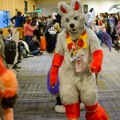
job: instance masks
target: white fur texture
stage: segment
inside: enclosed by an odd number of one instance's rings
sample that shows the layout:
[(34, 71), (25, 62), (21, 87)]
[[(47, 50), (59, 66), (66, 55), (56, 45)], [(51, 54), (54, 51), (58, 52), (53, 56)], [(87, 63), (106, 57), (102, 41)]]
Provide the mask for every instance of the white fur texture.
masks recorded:
[(66, 14), (62, 11), (61, 12), (61, 7), (62, 7), (68, 12), (70, 8), (68, 4), (63, 1), (63, 2), (58, 3), (58, 9), (61, 15), (62, 15)]
[(78, 2), (80, 6), (78, 10), (79, 12), (83, 12), (83, 6), (80, 0), (72, 0), (72, 2), (70, 6), (70, 7), (73, 11), (75, 7), (75, 3)]
[[(91, 29), (87, 28), (84, 26), (85, 20), (85, 16), (82, 10), (82, 5), (79, 0), (73, 0), (70, 6), (63, 2), (59, 3), (59, 9), (61, 11), (62, 15), (62, 21), (61, 21), (64, 28), (64, 29), (59, 35), (57, 39), (56, 53), (58, 53), (64, 56), (64, 59), (62, 64), (60, 68), (59, 74), (60, 82), (60, 97), (62, 101), (63, 104), (73, 104), (78, 102), (80, 96), (82, 102), (87, 106), (90, 105), (94, 105), (98, 100), (97, 86), (96, 83), (95, 74), (91, 72), (90, 71), (90, 65), (92, 61), (92, 53), (96, 51), (101, 49), (99, 42), (99, 41), (96, 35)], [(69, 60), (70, 52), (68, 52), (67, 45), (66, 35), (68, 32), (72, 40), (77, 40), (81, 34), (81, 33), (85, 31), (85, 29), (88, 36), (86, 41), (87, 43), (87, 48), (85, 49), (81, 48), (80, 51), (80, 52), (84, 54), (85, 61), (81, 61), (81, 72), (77, 73), (76, 71), (75, 73), (74, 63)], [(74, 11), (76, 1), (78, 2), (80, 7), (81, 8), (77, 7), (79, 9), (75, 10)], [(60, 6), (63, 6), (66, 10), (68, 12), (64, 13), (62, 12), (60, 8), (62, 8)]]
[(55, 20), (56, 18), (57, 13), (55, 12), (53, 12), (52, 15), (52, 19)]
[(85, 15), (85, 19), (86, 25), (87, 27), (91, 27), (91, 25), (95, 18), (95, 9), (93, 8), (91, 8), (89, 12)]
[[(83, 32), (85, 20), (85, 16), (83, 12), (82, 11), (82, 5), (79, 0), (74, 0), (73, 0), (70, 6), (67, 6), (67, 4), (62, 2), (60, 4), (59, 2), (59, 11), (62, 13), (62, 10), (60, 8), (61, 8), (60, 6), (63, 6), (65, 9), (66, 7), (67, 13), (62, 14), (63, 15), (62, 18), (61, 22), (62, 26), (66, 29), (69, 34), (70, 34), (71, 38), (72, 39), (74, 40), (78, 38), (81, 33)], [(74, 6), (76, 1), (79, 3), (80, 8), (77, 10), (73, 10), (75, 6)]]
[(87, 49), (82, 49), (82, 52), (84, 52), (86, 59), (86, 61), (84, 61), (80, 64), (82, 64), (82, 69), (81, 73), (76, 73), (74, 67), (73, 63), (69, 61), (69, 59), (70, 53), (68, 52), (66, 38), (66, 30), (64, 30), (59, 34), (57, 42), (56, 53), (58, 53), (62, 55), (64, 55), (64, 60), (60, 69), (60, 91), (61, 99), (63, 104), (68, 104), (77, 103), (78, 101), (78, 99), (79, 95), (82, 101), (85, 105), (91, 105), (95, 104), (98, 99), (97, 91), (97, 87), (95, 77), (93, 73), (89, 72), (90, 70), (90, 66), (89, 68), (91, 61), (92, 63), (92, 53), (97, 50), (101, 49), (98, 39), (94, 32), (90, 29), (88, 29), (86, 28), (88, 36), (87, 42), (88, 46)]

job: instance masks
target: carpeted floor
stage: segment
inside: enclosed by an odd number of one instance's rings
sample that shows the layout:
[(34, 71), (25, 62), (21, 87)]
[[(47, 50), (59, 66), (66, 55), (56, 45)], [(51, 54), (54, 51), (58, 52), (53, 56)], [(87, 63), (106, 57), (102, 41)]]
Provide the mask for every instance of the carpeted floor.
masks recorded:
[[(55, 101), (55, 97), (50, 94), (47, 90), (46, 81), (46, 76), (51, 64), (52, 59), (53, 55), (49, 55), (45, 52), (42, 56), (38, 56), (30, 57), (26, 59), (23, 59), (21, 64), (19, 65), (22, 67), (19, 71), (18, 74), (19, 90), (17, 103), (15, 105), (14, 110), (15, 116), (15, 120), (62, 120), (66, 120), (65, 118), (65, 114), (61, 114), (55, 113), (54, 109)], [(109, 120), (120, 120), (120, 66), (119, 68), (120, 62), (120, 54), (117, 54), (117, 53), (113, 48), (111, 53), (106, 46), (103, 46), (104, 56), (103, 68), (98, 77), (99, 103), (104, 107), (107, 112), (109, 116)], [(81, 115), (80, 120), (85, 120), (85, 113), (84, 109), (81, 113)]]

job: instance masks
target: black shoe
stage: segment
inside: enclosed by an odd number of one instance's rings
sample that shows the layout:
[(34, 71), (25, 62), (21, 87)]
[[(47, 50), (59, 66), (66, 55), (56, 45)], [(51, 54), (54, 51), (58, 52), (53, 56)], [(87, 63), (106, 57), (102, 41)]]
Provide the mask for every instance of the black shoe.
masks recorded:
[(15, 65), (14, 64), (13, 69), (20, 69), (21, 67), (17, 65)]
[(42, 53), (44, 52), (40, 51), (40, 55), (44, 54)]

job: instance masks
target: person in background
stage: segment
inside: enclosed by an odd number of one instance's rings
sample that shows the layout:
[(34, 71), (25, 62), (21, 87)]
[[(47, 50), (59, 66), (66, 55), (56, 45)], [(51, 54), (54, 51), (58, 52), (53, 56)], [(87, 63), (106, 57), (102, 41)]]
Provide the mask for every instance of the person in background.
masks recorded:
[(22, 12), (21, 11), (17, 11), (17, 14), (10, 19), (11, 21), (14, 25), (14, 27), (23, 27), (23, 24), (25, 20), (25, 17), (20, 15), (22, 15)]
[(30, 53), (33, 55), (40, 55), (38, 54), (42, 55), (43, 52), (40, 50), (39, 41), (37, 40), (37, 36), (35, 35), (33, 35), (31, 40), (30, 41), (28, 45), (30, 50)]
[(26, 23), (24, 25), (24, 35), (26, 43), (29, 44), (30, 40), (31, 40), (33, 35), (33, 31), (36, 30), (38, 25), (36, 25), (33, 27), (31, 26), (32, 20), (31, 16), (30, 18), (29, 16), (26, 20)]
[(46, 19), (46, 23), (47, 25), (52, 22), (52, 16), (50, 14)]
[(116, 32), (118, 35), (119, 41), (120, 39), (120, 15), (118, 18), (118, 23), (116, 27)]
[(12, 39), (12, 28), (8, 28), (8, 35), (6, 36), (6, 40), (8, 40)]
[(115, 46), (112, 46), (116, 49), (115, 50), (119, 51), (120, 47), (120, 15), (118, 18), (118, 23), (116, 27), (115, 27), (118, 39), (117, 37), (117, 40), (115, 42)]
[(37, 29), (33, 31), (33, 34), (36, 35), (38, 40), (40, 40), (40, 37), (43, 36), (42, 32), (42, 28), (44, 28), (44, 24), (40, 21), (40, 18), (39, 20), (37, 15), (36, 14), (31, 24), (32, 26), (36, 26), (36, 23), (38, 25)]
[(0, 30), (0, 53), (2, 60), (3, 63), (6, 68), (8, 67), (6, 62), (5, 59), (5, 39), (3, 35), (3, 30)]
[(17, 29), (19, 32), (19, 38), (22, 39), (23, 37), (23, 25), (25, 22), (25, 17), (23, 16), (21, 11), (17, 11), (17, 14), (10, 19), (12, 23), (13, 23), (15, 28), (17, 28)]

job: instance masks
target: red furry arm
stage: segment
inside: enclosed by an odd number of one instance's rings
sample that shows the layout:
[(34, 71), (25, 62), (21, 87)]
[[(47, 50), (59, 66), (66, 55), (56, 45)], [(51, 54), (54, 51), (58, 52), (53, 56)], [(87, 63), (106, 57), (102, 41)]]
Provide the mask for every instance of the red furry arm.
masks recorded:
[(63, 61), (64, 57), (61, 55), (56, 53), (54, 56), (52, 63), (52, 66), (50, 70), (50, 82), (51, 86), (54, 86), (55, 85), (57, 81), (58, 73), (60, 67)]
[(13, 71), (6, 69), (3, 64), (2, 61), (1, 56), (0, 59), (0, 89), (2, 96), (3, 97), (7, 98), (12, 97), (17, 94), (18, 86), (17, 79), (16, 81), (16, 76), (13, 72)]
[(91, 71), (97, 73), (101, 71), (101, 69), (103, 58), (103, 51), (102, 50), (98, 50), (94, 52), (93, 53), (93, 59), (91, 65), (90, 64)]
[(53, 57), (52, 65), (59, 68), (61, 65), (64, 58), (63, 56), (57, 53), (55, 54), (54, 55), (54, 59)]

